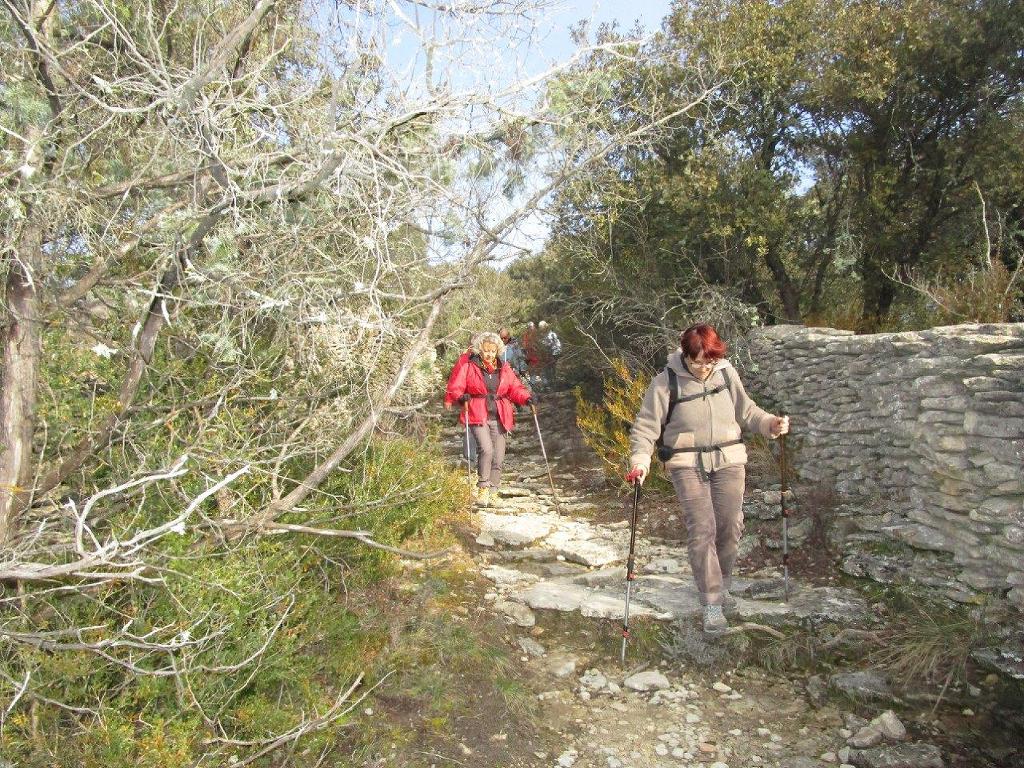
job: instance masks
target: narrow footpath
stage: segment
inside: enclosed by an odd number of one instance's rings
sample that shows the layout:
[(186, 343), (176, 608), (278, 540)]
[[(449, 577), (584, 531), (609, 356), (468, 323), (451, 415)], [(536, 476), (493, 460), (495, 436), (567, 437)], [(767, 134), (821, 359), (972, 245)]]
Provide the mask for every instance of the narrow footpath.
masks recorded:
[[(801, 625), (860, 631), (872, 622), (872, 608), (856, 590), (827, 584), (814, 586), (791, 579), (789, 601), (784, 600), (780, 566), (759, 562), (749, 543), (765, 539), (747, 536), (734, 589), (739, 605), (728, 614), (732, 630), (725, 638), (709, 639), (703, 635), (685, 549), (685, 534), (665, 495), (643, 501), (648, 511), (661, 504), (657, 525), (651, 515), (641, 519), (630, 625), (636, 627), (624, 667), (619, 661), (629, 527), (623, 501), (606, 489), (598, 461), (585, 447), (573, 421), (571, 395), (559, 392), (542, 399), (540, 417), (554, 482), (553, 495), (529, 412), (524, 410), (509, 448), (499, 500), (472, 513), (473, 560), (491, 585), (485, 596), (486, 609), (504, 617), (517, 653), (537, 686), (537, 719), (549, 732), (552, 749), (524, 755), (508, 764), (586, 768), (731, 768), (769, 766), (799, 768), (850, 765), (866, 768), (931, 768), (970, 764), (953, 760), (928, 738), (932, 726), (923, 722), (904, 724), (891, 708), (892, 698), (883, 679), (868, 670), (790, 680), (783, 672), (769, 673), (770, 663), (750, 664), (750, 654), (777, 656), (780, 668), (796, 649), (784, 647), (778, 627)], [(753, 488), (749, 482), (744, 516), (751, 522), (777, 527), (779, 488)], [(453, 426), (444, 435), (452, 456), (460, 455), (462, 435)]]

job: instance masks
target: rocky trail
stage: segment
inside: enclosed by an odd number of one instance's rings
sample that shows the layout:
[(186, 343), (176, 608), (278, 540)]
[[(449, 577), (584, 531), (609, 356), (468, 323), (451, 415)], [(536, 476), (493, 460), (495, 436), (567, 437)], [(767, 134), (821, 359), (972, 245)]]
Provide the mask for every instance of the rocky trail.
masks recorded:
[[(623, 500), (606, 489), (598, 460), (585, 447), (571, 419), (571, 397), (560, 393), (544, 398), (540, 418), (556, 488), (553, 496), (529, 414), (524, 411), (506, 457), (504, 482), (497, 502), (474, 510), (467, 544), (476, 567), (487, 583), (483, 609), (503, 617), (509, 629), (508, 639), (535, 691), (537, 720), (550, 738), (526, 751), (511, 744), (508, 764), (570, 768), (727, 768), (856, 766), (862, 768), (924, 768), (1013, 765), (1021, 753), (1002, 744), (982, 759), (974, 748), (950, 746), (971, 739), (949, 734), (951, 726), (976, 735), (980, 725), (968, 699), (985, 697), (981, 687), (946, 692), (945, 718), (900, 698), (883, 675), (870, 669), (833, 667), (817, 674), (750, 662), (763, 656), (790, 661), (800, 653), (793, 627), (853, 638), (877, 629), (877, 611), (862, 589), (842, 585), (833, 574), (807, 581), (793, 576), (788, 600), (784, 599), (779, 556), (779, 489), (749, 483), (744, 508), (747, 525), (734, 586), (737, 608), (727, 612), (731, 629), (725, 638), (704, 637), (687, 560), (684, 528), (667, 493), (644, 496), (637, 544), (637, 571), (631, 606), (631, 627), (637, 627), (624, 667), (619, 661), (629, 529)], [(451, 456), (461, 455), (461, 433), (450, 427), (444, 436)], [(810, 522), (796, 518), (793, 538), (797, 545), (811, 537)]]

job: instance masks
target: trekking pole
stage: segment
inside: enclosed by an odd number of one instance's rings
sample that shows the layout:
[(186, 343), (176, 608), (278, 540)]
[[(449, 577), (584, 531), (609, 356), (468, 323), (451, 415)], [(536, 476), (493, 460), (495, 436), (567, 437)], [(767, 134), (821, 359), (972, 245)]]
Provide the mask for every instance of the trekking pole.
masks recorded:
[(784, 590), (785, 602), (789, 601), (788, 534), (788, 511), (786, 507), (786, 438), (784, 434), (779, 437), (780, 443), (780, 460), (781, 492), (780, 501), (782, 521), (783, 548)]
[(622, 632), (622, 641), (620, 661), (624, 666), (627, 643), (630, 636), (629, 631), (629, 612), (631, 593), (631, 586), (635, 577), (634, 568), (636, 532), (638, 516), (638, 505), (640, 493), (640, 482), (638, 478), (634, 483), (633, 501), (630, 520), (630, 538), (626, 574), (626, 588), (624, 614)]
[(537, 434), (545, 464), (553, 499), (554, 504), (556, 511), (560, 514), (560, 510), (549, 461), (546, 452), (543, 440), (538, 418), (536, 405), (531, 402), (530, 406), (535, 423)]
[(465, 453), (467, 465), (467, 476), (471, 481), (472, 477), (472, 466), (470, 437), (469, 416), (469, 404), (468, 401), (463, 404), (463, 408), (465, 423)]

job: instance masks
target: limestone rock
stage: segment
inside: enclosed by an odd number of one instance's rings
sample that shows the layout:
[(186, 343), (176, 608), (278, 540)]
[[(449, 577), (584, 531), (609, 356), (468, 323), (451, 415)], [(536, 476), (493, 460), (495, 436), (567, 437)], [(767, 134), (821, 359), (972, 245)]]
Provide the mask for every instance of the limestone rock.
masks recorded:
[(664, 674), (656, 670), (650, 670), (638, 673), (626, 678), (623, 684), (628, 689), (641, 692), (656, 690), (663, 690), (669, 688), (671, 684)]
[(503, 485), (499, 490), (499, 496), (502, 497), (514, 498), (529, 497), (533, 495), (533, 492), (529, 489), (523, 486)]
[(623, 560), (623, 553), (616, 548), (605, 543), (589, 540), (569, 540), (559, 546), (556, 541), (551, 541), (557, 551), (569, 561), (592, 567), (598, 567)]
[(853, 750), (849, 757), (851, 764), (859, 768), (945, 768), (939, 748), (934, 745), (923, 743), (909, 744), (886, 745), (863, 750)]
[(909, 565), (909, 559), (883, 555), (875, 555), (865, 552), (854, 551), (841, 562), (840, 569), (844, 572), (853, 576), (870, 578), (879, 583), (888, 584), (900, 582), (906, 576)]
[(876, 672), (868, 671), (858, 671), (832, 675), (829, 680), (829, 687), (839, 692), (860, 700), (890, 700), (894, 697), (892, 691), (886, 679)]
[[(854, 732), (868, 725), (869, 721), (851, 712), (849, 712), (844, 714), (844, 723), (847, 729)], [(853, 733), (849, 733), (844, 736), (847, 738)]]
[(814, 706), (819, 707), (823, 705), (827, 698), (827, 685), (824, 679), (819, 675), (814, 675), (807, 679), (805, 686), (808, 696), (811, 702)]
[(538, 642), (530, 637), (517, 638), (517, 643), (521, 650), (528, 655), (534, 657), (540, 657), (545, 655), (546, 649)]
[(589, 590), (571, 585), (558, 584), (550, 582), (540, 582), (519, 596), (533, 609), (551, 609), (565, 612), (578, 610), (583, 602), (589, 597)]
[(872, 720), (870, 726), (876, 728), (884, 738), (890, 741), (902, 741), (906, 739), (906, 728), (896, 715), (892, 710), (887, 710)]
[(536, 581), (538, 577), (517, 570), (495, 565), (483, 569), (481, 573), (487, 578), (493, 581), (499, 586), (509, 586), (525, 582), (531, 583)]
[(974, 659), (1003, 675), (1015, 680), (1024, 681), (1024, 648), (1016, 647), (1005, 647), (1001, 648), (985, 648), (976, 650), (971, 654)]
[(558, 678), (568, 677), (576, 672), (577, 660), (573, 657), (562, 655), (558, 655), (550, 658), (546, 667), (547, 671)]
[(608, 681), (606, 676), (596, 669), (589, 669), (581, 677), (579, 682), (582, 687), (591, 691), (600, 691), (607, 687)]
[(642, 569), (644, 573), (662, 573), (671, 574), (678, 573), (682, 568), (679, 560), (672, 558), (659, 558), (644, 565)]
[(521, 603), (513, 601), (498, 599), (494, 604), (495, 609), (505, 615), (511, 622), (517, 626), (525, 628), (532, 627), (536, 624), (536, 617), (529, 607)]
[(847, 739), (847, 743), (851, 746), (858, 749), (863, 749), (874, 746), (882, 742), (883, 738), (882, 732), (873, 725), (869, 724)]
[[(1018, 557), (1024, 546), (1024, 476), (1008, 449), (1010, 443), (1024, 439), (1024, 323), (964, 325), (895, 334), (848, 335), (829, 328), (777, 334), (753, 331), (748, 336), (756, 363), (744, 367), (744, 382), (756, 400), (764, 396), (801, 415), (800, 448), (804, 481), (830, 480), (840, 493), (886, 498), (904, 512), (917, 512), (912, 519), (883, 524), (887, 535), (920, 550), (954, 554), (965, 587), (936, 585), (951, 578), (945, 569), (931, 570), (936, 561), (871, 557), (865, 562), (848, 550), (843, 569), (884, 582), (926, 584), (970, 603), (976, 590), (1003, 593), (1010, 586), (1009, 600), (1024, 606), (1024, 588), (978, 566), (985, 561), (998, 567), (1005, 576), (1024, 573)], [(744, 506), (752, 521), (779, 501), (777, 489), (755, 492)], [(777, 544), (777, 532), (768, 544)]]
[(553, 526), (546, 516), (524, 513), (513, 516), (501, 515), (482, 511), (478, 516), (481, 528), (481, 535), (487, 534), (491, 536), (495, 542), (515, 547), (528, 545), (545, 537), (551, 532)]
[(916, 523), (882, 529), (886, 532), (908, 543), (915, 548), (949, 552), (955, 552), (955, 541), (936, 528)]

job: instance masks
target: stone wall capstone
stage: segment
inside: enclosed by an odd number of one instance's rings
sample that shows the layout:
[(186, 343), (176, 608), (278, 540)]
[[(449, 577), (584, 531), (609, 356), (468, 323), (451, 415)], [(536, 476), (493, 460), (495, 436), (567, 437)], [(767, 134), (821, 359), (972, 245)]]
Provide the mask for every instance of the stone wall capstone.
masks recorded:
[(866, 335), (828, 328), (776, 326), (753, 331), (748, 338), (752, 362), (743, 372), (751, 393), (791, 415), (793, 434), (800, 447), (800, 474), (804, 481), (832, 483), (846, 497), (883, 500), (901, 509), (901, 523), (886, 527), (885, 533), (920, 549), (951, 553), (958, 568), (958, 580), (972, 590), (1005, 594), (1016, 605), (1024, 608), (1024, 324), (984, 324), (939, 327), (923, 331)]

